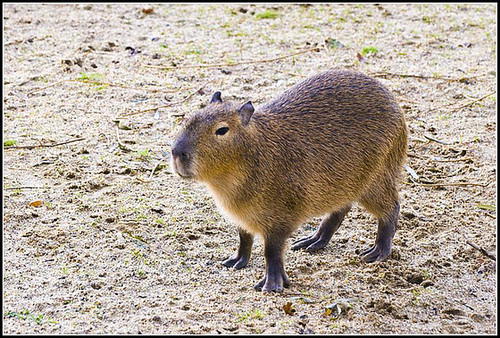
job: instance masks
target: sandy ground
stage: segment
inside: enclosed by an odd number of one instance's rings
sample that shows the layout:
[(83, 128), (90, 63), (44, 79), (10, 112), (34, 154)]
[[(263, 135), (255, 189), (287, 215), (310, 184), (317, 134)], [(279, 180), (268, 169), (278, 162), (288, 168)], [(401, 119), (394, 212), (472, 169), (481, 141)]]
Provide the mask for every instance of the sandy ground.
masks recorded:
[[(483, 333), (497, 333), (497, 263), (483, 251), (496, 254), (497, 122), (496, 108), (497, 10), (496, 4), (390, 5), (180, 5), (4, 4), (3, 104), (3, 333), (81, 334), (86, 333), (379, 333)], [(238, 248), (237, 228), (222, 218), (204, 186), (171, 176), (167, 163), (168, 148), (183, 118), (207, 103), (214, 91), (221, 90), (225, 99), (254, 102), (257, 107), (307, 76), (329, 68), (357, 69), (378, 78), (394, 92), (405, 112), (411, 137), (408, 163), (401, 180), (401, 218), (391, 255), (385, 263), (363, 264), (357, 254), (373, 242), (376, 230), (375, 220), (359, 206), (354, 207), (329, 245), (320, 252), (286, 251), (286, 269), (292, 285), (281, 294), (265, 294), (251, 288), (263, 275), (262, 242), (258, 239), (248, 268), (233, 271), (220, 264)], [(320, 219), (313, 219), (298, 230), (291, 240), (313, 232)]]

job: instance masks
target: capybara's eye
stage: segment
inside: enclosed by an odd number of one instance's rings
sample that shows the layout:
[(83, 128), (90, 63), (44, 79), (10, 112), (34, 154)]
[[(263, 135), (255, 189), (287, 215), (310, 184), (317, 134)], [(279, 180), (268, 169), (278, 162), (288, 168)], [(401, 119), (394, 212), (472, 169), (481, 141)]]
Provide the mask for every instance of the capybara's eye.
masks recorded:
[(215, 133), (217, 135), (221, 136), (226, 134), (229, 130), (229, 128), (227, 127), (222, 127), (218, 129), (217, 129)]

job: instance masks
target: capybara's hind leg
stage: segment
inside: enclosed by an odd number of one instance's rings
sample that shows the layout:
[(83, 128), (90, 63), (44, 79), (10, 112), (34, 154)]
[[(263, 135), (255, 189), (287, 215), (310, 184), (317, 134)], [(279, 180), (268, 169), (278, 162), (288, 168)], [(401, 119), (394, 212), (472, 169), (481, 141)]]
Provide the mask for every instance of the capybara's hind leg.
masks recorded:
[(361, 259), (367, 263), (384, 260), (389, 256), (393, 239), (397, 228), (400, 206), (398, 192), (393, 178), (386, 176), (377, 181), (360, 200), (361, 204), (371, 213), (377, 217), (378, 221), (378, 230), (376, 239), (374, 245), (361, 253)]
[(328, 243), (333, 235), (337, 230), (348, 212), (351, 208), (351, 205), (349, 205), (338, 211), (332, 213), (326, 216), (322, 221), (319, 227), (315, 233), (309, 236), (305, 237), (293, 242), (292, 250), (297, 250), (303, 248), (308, 251), (316, 251), (325, 247)]
[(380, 261), (384, 260), (389, 256), (391, 248), (393, 238), (397, 229), (398, 218), (399, 212), (399, 202), (397, 202), (393, 212), (389, 217), (385, 218), (379, 218), (378, 223), (378, 230), (376, 239), (374, 245), (361, 253), (361, 259), (368, 263), (376, 261)]

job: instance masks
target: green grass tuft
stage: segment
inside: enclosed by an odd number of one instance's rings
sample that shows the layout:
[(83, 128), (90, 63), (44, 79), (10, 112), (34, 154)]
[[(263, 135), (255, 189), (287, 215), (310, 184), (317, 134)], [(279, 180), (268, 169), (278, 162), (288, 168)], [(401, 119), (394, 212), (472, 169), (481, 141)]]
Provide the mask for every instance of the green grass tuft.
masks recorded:
[(14, 140), (6, 139), (8, 140), (4, 140), (4, 147), (8, 147), (13, 146), (18, 142), (15, 140)]
[(256, 18), (259, 19), (274, 19), (278, 17), (278, 13), (274, 11), (270, 10), (264, 11), (266, 12), (256, 14)]
[(379, 52), (378, 48), (371, 46), (369, 47), (364, 47), (361, 52), (360, 54), (363, 56), (368, 56), (377, 54)]

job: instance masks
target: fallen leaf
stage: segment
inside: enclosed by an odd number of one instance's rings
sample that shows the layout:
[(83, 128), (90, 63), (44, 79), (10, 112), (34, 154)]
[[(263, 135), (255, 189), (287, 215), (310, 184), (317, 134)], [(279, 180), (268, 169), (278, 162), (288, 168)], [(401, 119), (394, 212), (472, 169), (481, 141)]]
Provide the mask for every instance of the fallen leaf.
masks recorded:
[(142, 13), (147, 14), (145, 15), (150, 14), (154, 13), (154, 8), (152, 7), (148, 8), (144, 8), (142, 9)]
[(38, 207), (42, 205), (44, 203), (40, 200), (36, 200), (38, 201), (34, 201), (30, 203), (30, 206), (34, 207)]
[(409, 165), (405, 164), (404, 167), (407, 172), (416, 180), (420, 179), (419, 178), (418, 174), (412, 169)]
[(118, 124), (118, 128), (122, 130), (132, 130), (133, 128), (128, 124), (121, 121), (119, 121)]
[(336, 303), (332, 304), (328, 305), (330, 306), (325, 307), (325, 311), (323, 315), (323, 316), (327, 317), (326, 316), (332, 315), (335, 317), (339, 317), (342, 312), (342, 309), (340, 305)]
[(292, 302), (287, 302), (283, 307), (284, 312), (289, 315), (293, 315), (296, 311), (293, 307)]
[(314, 303), (314, 301), (309, 298), (301, 296), (295, 296), (290, 298), (293, 300), (299, 300), (305, 303)]
[(365, 63), (368, 61), (358, 52), (357, 55), (356, 55), (359, 61)]
[(335, 303), (330, 304), (325, 307), (325, 311), (323, 314), (324, 317), (331, 315), (338, 317), (340, 316), (342, 312), (345, 312), (350, 309), (353, 308), (353, 303), (358, 302), (358, 299), (354, 298), (349, 298), (345, 299), (341, 298), (343, 299), (337, 299)]

